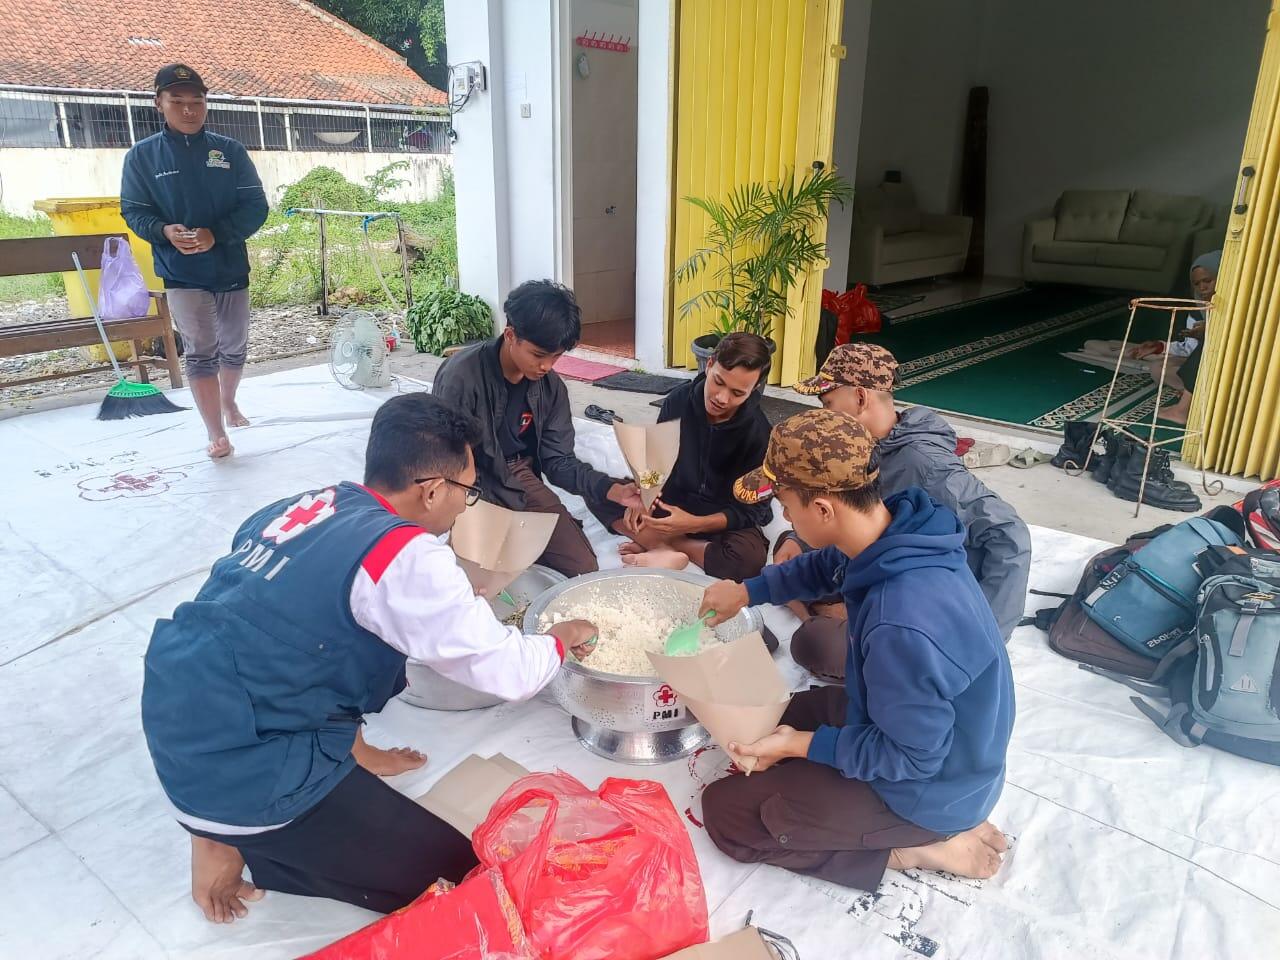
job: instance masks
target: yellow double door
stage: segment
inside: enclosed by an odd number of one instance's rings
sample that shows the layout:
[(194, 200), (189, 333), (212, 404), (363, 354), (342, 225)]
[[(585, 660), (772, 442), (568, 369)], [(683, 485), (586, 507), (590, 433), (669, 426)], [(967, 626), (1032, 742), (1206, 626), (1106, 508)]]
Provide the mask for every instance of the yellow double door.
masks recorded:
[(1273, 0), (1259, 75), (1229, 222), (1203, 361), (1192, 406), (1191, 430), (1202, 429), (1203, 435), (1190, 434), (1183, 450), (1183, 458), (1221, 472), (1269, 479), (1280, 475), (1280, 14)]
[[(680, 0), (676, 3), (672, 223), (669, 264), (681, 263), (702, 244), (708, 222), (706, 215), (685, 200), (686, 196), (722, 200), (738, 185), (804, 176), (816, 164), (831, 165), (843, 0)], [(819, 266), (789, 292), (789, 316), (771, 332), (778, 346), (771, 381), (787, 385), (814, 372), (814, 350), (820, 306), (822, 271)], [(681, 318), (678, 306), (706, 287), (705, 276), (691, 284), (669, 281), (667, 359), (675, 366), (694, 366), (690, 341), (709, 330), (712, 318), (704, 312)]]

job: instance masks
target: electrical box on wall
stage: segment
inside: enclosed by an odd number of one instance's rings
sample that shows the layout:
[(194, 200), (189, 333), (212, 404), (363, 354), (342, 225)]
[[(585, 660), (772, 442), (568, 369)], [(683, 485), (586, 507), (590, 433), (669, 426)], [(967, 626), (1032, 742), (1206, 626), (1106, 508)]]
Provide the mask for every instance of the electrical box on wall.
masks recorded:
[(480, 61), (471, 61), (453, 65), (451, 69), (451, 84), (450, 95), (455, 100), (464, 99), (473, 93), (486, 91), (487, 87), (487, 70)]

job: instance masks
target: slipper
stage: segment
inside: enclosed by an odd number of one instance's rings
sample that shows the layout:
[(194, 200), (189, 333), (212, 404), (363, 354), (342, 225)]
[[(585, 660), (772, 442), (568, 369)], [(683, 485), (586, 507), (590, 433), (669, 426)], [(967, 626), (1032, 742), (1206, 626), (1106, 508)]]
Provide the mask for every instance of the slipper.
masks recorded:
[(1051, 462), (1054, 456), (1029, 447), (1020, 451), (1008, 460), (1008, 465), (1022, 469), (1029, 469), (1039, 464)]
[(623, 420), (613, 410), (600, 407), (600, 406), (592, 404), (587, 406), (585, 410), (585, 416), (589, 419), (599, 422), (606, 425), (611, 425), (616, 421)]
[(978, 443), (971, 450), (962, 457), (965, 466), (969, 469), (1003, 465), (1009, 462), (1011, 455), (1011, 448), (1005, 444)]

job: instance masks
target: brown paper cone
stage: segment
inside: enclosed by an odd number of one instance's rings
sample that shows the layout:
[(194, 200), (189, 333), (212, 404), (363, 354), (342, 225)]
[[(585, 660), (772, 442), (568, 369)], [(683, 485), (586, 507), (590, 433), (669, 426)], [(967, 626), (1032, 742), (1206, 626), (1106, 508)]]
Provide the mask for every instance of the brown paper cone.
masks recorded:
[(463, 511), (451, 533), (450, 542), (462, 568), (476, 591), (492, 598), (532, 565), (545, 550), (554, 530), (558, 518), (553, 514), (517, 512), (483, 501)]
[[(679, 453), (680, 425), (677, 420), (659, 424), (645, 425), (614, 422), (615, 435), (633, 478), (640, 487), (641, 498), (647, 510), (660, 495), (664, 484), (671, 473)], [(656, 473), (661, 479), (656, 485), (646, 486), (641, 482), (646, 475)]]
[[(729, 742), (751, 743), (773, 731), (790, 701), (791, 694), (759, 633), (751, 633), (729, 643), (715, 645), (695, 656), (673, 657), (652, 653), (648, 655), (659, 677), (677, 693), (718, 744), (728, 752)], [(740, 758), (730, 754), (746, 772), (755, 767), (754, 758)]]

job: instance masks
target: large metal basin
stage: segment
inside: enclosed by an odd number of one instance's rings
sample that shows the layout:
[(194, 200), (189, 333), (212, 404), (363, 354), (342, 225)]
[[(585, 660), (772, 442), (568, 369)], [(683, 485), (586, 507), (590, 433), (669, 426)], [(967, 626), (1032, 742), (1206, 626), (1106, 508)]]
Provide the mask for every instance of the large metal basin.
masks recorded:
[[(408, 686), (400, 695), (405, 702), (421, 708), (450, 711), (461, 711), (490, 707), (502, 702), (501, 698), (468, 687), (445, 677), (427, 665), (410, 659), (406, 666)], [(547, 589), (565, 581), (565, 576), (547, 567), (534, 565), (507, 587), (507, 592), (517, 603), (516, 609), (505, 601), (494, 598), (489, 602), (499, 620), (504, 620), (521, 607), (527, 607)]]
[[(581, 743), (594, 753), (617, 761), (636, 764), (660, 763), (684, 757), (708, 742), (710, 736), (669, 687), (654, 676), (623, 676), (592, 670), (589, 659), (581, 664), (567, 659), (549, 688), (558, 703), (571, 715), (573, 728)], [(537, 633), (543, 613), (590, 596), (606, 600), (612, 595), (644, 600), (693, 621), (703, 590), (715, 580), (702, 574), (657, 570), (610, 570), (583, 575), (563, 582), (543, 592), (526, 610), (524, 632)], [(757, 610), (748, 608), (714, 630), (719, 640), (730, 641), (753, 631), (763, 631), (763, 619)]]

